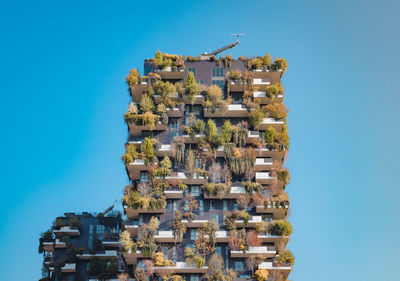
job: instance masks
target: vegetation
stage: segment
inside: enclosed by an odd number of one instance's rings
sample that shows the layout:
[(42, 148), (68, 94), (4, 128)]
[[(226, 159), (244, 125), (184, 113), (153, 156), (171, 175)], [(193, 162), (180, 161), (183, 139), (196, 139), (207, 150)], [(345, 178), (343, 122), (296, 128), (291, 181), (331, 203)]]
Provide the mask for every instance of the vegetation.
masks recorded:
[(283, 58), (276, 58), (274, 61), (274, 65), (276, 69), (276, 70), (280, 70), (284, 73), (285, 73), (288, 67), (288, 62)]
[(184, 254), (186, 261), (189, 265), (195, 265), (199, 268), (201, 268), (203, 267), (205, 263), (205, 259), (195, 251), (195, 249), (189, 247), (185, 247)]
[(289, 171), (286, 169), (282, 169), (284, 170), (276, 171), (278, 179), (279, 180), (283, 182), (284, 184), (285, 185), (289, 183), (290, 177)]
[(171, 174), (172, 171), (171, 170), (172, 165), (169, 157), (167, 156), (165, 156), (163, 160), (160, 162), (161, 166), (154, 170), (152, 175), (154, 179), (155, 178), (160, 178), (164, 179)]
[(194, 220), (195, 218), (195, 214), (192, 212), (199, 208), (198, 202), (189, 192), (189, 194), (186, 199), (185, 203), (185, 207), (187, 211), (184, 215), (188, 220), (190, 222)]
[(257, 109), (259, 110), (254, 110), (250, 112), (249, 116), (249, 120), (250, 124), (254, 127), (256, 127), (264, 120), (262, 119), (266, 117), (266, 113), (261, 109)]
[(129, 86), (133, 87), (133, 86), (138, 84), (139, 82), (139, 73), (137, 69), (132, 69), (126, 77), (126, 81)]
[(193, 72), (189, 71), (185, 83), (185, 89), (184, 94), (189, 100), (191, 104), (194, 104), (195, 96), (199, 94), (200, 92), (200, 88), (197, 84), (195, 80), (195, 77)]
[(265, 269), (257, 269), (255, 272), (255, 276), (257, 281), (267, 281), (268, 279), (269, 274), (267, 270)]
[(221, 129), (221, 133), (223, 138), (224, 143), (229, 143), (231, 141), (232, 137), (232, 126), (228, 118), (227, 120), (225, 120), (223, 125)]
[(283, 236), (289, 236), (291, 235), (293, 230), (291, 225), (288, 221), (284, 220), (276, 220), (269, 225), (269, 231), (272, 235)]
[(162, 252), (156, 252), (153, 257), (154, 265), (154, 266), (159, 267), (171, 267), (175, 266), (175, 263), (173, 261), (166, 258), (164, 258), (164, 256)]
[(280, 103), (272, 103), (274, 104), (269, 104), (264, 107), (265, 110), (268, 116), (275, 119), (286, 119), (288, 111), (285, 105)]
[(236, 276), (236, 272), (232, 269), (226, 270), (225, 269), (223, 258), (219, 255), (217, 254), (213, 254), (210, 258), (208, 262), (208, 268), (207, 273), (204, 278), (208, 281), (231, 281), (235, 280)]
[(174, 153), (175, 151), (175, 162), (179, 164), (180, 164), (184, 163), (185, 157), (185, 144), (183, 143), (176, 143), (174, 149), (175, 147)]
[(174, 237), (175, 243), (182, 241), (184, 235), (186, 231), (186, 227), (184, 223), (182, 221), (182, 216), (180, 212), (181, 211), (175, 211), (174, 220), (173, 218), (172, 226), (174, 233)]
[(200, 187), (210, 196), (218, 196), (221, 198), (225, 195), (229, 194), (231, 187), (231, 185), (230, 184), (222, 183), (215, 183), (214, 182), (205, 184), (204, 185)]
[(282, 254), (281, 252), (277, 258), (277, 261), (280, 263), (288, 263), (292, 266), (293, 266), (295, 259), (291, 251), (287, 250), (285, 250)]

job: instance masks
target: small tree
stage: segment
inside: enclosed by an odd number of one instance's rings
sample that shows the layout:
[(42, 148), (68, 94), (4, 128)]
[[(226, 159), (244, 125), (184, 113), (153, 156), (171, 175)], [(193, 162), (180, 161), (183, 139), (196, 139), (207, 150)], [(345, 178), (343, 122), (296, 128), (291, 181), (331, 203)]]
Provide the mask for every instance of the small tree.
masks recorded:
[(144, 269), (138, 268), (137, 268), (134, 275), (135, 275), (135, 279), (138, 281), (147, 281), (147, 276)]
[(252, 230), (247, 233), (247, 239), (246, 239), (248, 246), (254, 247), (261, 246), (262, 242), (261, 238), (258, 237), (258, 233), (256, 231)]
[(136, 69), (131, 69), (129, 73), (127, 77), (126, 76), (126, 81), (128, 85), (132, 87), (133, 86), (138, 84), (139, 80), (139, 71)]
[(153, 111), (155, 107), (154, 104), (153, 99), (149, 96), (145, 94), (145, 95), (142, 96), (140, 103), (140, 109), (144, 112), (149, 112)]
[(211, 166), (209, 168), (208, 173), (208, 177), (211, 182), (219, 182), (221, 179), (221, 166), (218, 164), (214, 162), (213, 162)]
[(187, 212), (184, 216), (190, 221), (191, 221), (195, 218), (195, 214), (192, 212), (199, 208), (198, 201), (193, 197), (191, 193), (189, 193), (185, 202), (185, 206), (187, 210)]
[(266, 130), (265, 135), (265, 142), (269, 144), (273, 143), (275, 140), (277, 134), (276, 129), (272, 127), (268, 127)]
[(154, 216), (152, 217), (151, 218), (147, 228), (151, 233), (155, 233), (158, 230), (159, 226), (159, 221), (156, 216), (155, 218)]
[(252, 256), (248, 256), (245, 261), (247, 268), (251, 270), (252, 271), (252, 275), (254, 275), (254, 271), (256, 267), (257, 268), (262, 261), (263, 259), (263, 257), (258, 255), (255, 256), (251, 255)]
[(284, 74), (285, 73), (288, 67), (288, 62), (283, 58), (278, 58), (274, 59), (274, 64), (277, 70), (281, 70)]
[(196, 168), (195, 156), (193, 150), (189, 149), (188, 153), (187, 153), (185, 166), (186, 170), (185, 169), (186, 175), (190, 178), (192, 178)]
[(268, 279), (268, 275), (269, 277), (268, 271), (264, 269), (257, 269), (255, 272), (255, 276), (257, 280), (258, 281), (267, 281)]
[(241, 209), (245, 210), (248, 206), (250, 202), (250, 196), (247, 194), (241, 194), (236, 200), (237, 203)]
[(158, 269), (157, 270), (157, 275), (163, 279), (163, 281), (167, 281), (170, 278), (174, 271), (172, 268), (160, 268)]
[(289, 236), (291, 235), (293, 230), (291, 225), (288, 221), (284, 220), (277, 220), (273, 222), (272, 222), (269, 227), (269, 232), (270, 230), (271, 234), (279, 236)]
[(286, 119), (288, 111), (287, 107), (283, 104), (279, 103), (275, 103), (273, 104), (269, 104), (264, 107), (269, 117), (276, 119)]
[(257, 110), (254, 110), (250, 112), (249, 116), (249, 120), (250, 124), (254, 127), (257, 127), (263, 120), (266, 116), (265, 112), (261, 109)]
[(191, 104), (195, 103), (194, 102), (195, 96), (199, 94), (200, 93), (200, 89), (195, 80), (195, 77), (193, 72), (189, 71), (185, 83), (185, 94), (188, 98)]
[(229, 143), (231, 141), (232, 137), (232, 126), (229, 120), (230, 119), (226, 120), (225, 120), (221, 130), (222, 135), (225, 143)]
[(268, 67), (267, 66), (271, 65), (272, 61), (271, 57), (269, 53), (265, 53), (267, 54), (262, 58), (262, 66)]
[(154, 145), (152, 140), (150, 137), (146, 137), (144, 141), (143, 148), (143, 154), (146, 160), (146, 164), (154, 158), (155, 154), (154, 149)]
[(231, 182), (232, 178), (232, 176), (229, 168), (226, 164), (223, 169), (221, 171), (221, 178), (222, 182), (227, 183)]
[(182, 240), (183, 237), (185, 232), (186, 232), (186, 227), (184, 223), (182, 221), (182, 217), (180, 211), (175, 211), (175, 215), (173, 220), (172, 227), (174, 231), (174, 235), (175, 243)]

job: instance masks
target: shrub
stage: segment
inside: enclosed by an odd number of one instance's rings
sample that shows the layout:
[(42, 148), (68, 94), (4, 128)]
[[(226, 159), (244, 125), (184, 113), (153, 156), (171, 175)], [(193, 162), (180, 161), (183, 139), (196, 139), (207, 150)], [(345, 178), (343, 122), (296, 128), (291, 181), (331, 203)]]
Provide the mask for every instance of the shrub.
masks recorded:
[(265, 269), (260, 268), (255, 271), (255, 276), (257, 280), (258, 281), (267, 281), (268, 279), (269, 274), (267, 270)]
[(277, 259), (279, 263), (288, 263), (292, 266), (293, 266), (295, 259), (291, 251), (287, 250), (286, 250), (282, 253), (280, 253)]
[(274, 60), (274, 64), (277, 70), (282, 70), (283, 73), (285, 73), (288, 67), (288, 62), (283, 58), (278, 58)]
[(155, 52), (155, 58), (154, 63), (156, 66), (160, 66), (162, 64), (163, 60), (163, 56), (160, 50), (157, 50), (156, 54)]
[(197, 255), (194, 257), (194, 261), (196, 265), (198, 268), (202, 268), (204, 266), (205, 262), (205, 261), (201, 256)]
[(152, 138), (148, 137), (146, 137), (144, 141), (143, 148), (143, 153), (144, 157), (147, 162), (151, 160), (155, 157), (154, 146)]
[(232, 137), (232, 126), (229, 120), (225, 120), (221, 130), (221, 133), (223, 137), (225, 143), (229, 143), (231, 141)]
[(216, 85), (213, 85), (208, 88), (206, 96), (206, 99), (203, 105), (206, 108), (210, 110), (212, 111), (210, 112), (215, 112), (215, 109), (220, 106), (221, 106), (222, 102), (222, 91), (220, 87)]
[(163, 254), (162, 252), (159, 252), (155, 253), (153, 258), (154, 262), (154, 265), (157, 267), (168, 267), (175, 266), (175, 263), (172, 261), (168, 259), (164, 258)]
[(135, 160), (133, 158), (131, 155), (132, 154), (126, 153), (125, 153), (122, 157), (123, 162), (127, 165)]
[(283, 236), (290, 236), (292, 233), (292, 227), (290, 223), (288, 221), (284, 220), (277, 220), (273, 222), (270, 225), (269, 229), (272, 235)]
[(289, 183), (290, 177), (289, 171), (285, 169), (282, 170), (278, 171), (276, 171), (278, 180), (282, 181), (285, 185)]
[(203, 120), (199, 120), (195, 122), (194, 123), (192, 128), (194, 132), (200, 134), (204, 131), (205, 127), (205, 124)]
[(272, 103), (274, 104), (269, 104), (264, 107), (267, 112), (269, 117), (271, 117), (275, 119), (286, 119), (288, 111), (285, 105), (280, 103)]
[(185, 156), (185, 143), (176, 143), (175, 146), (175, 159), (176, 163), (181, 164), (184, 162)]
[(195, 96), (199, 94), (200, 92), (200, 88), (197, 84), (195, 80), (195, 77), (193, 72), (189, 71), (185, 83), (185, 94), (186, 96), (189, 100), (192, 105), (194, 102)]
[(249, 116), (249, 120), (250, 124), (254, 127), (257, 127), (263, 120), (266, 116), (265, 112), (261, 109), (257, 110), (254, 110), (250, 112)]
[(272, 61), (271, 57), (269, 53), (265, 53), (267, 54), (262, 58), (262, 66), (266, 67), (270, 65)]
[(251, 61), (251, 65), (253, 69), (260, 69), (262, 65), (262, 60), (257, 58), (258, 59), (252, 59)]
[(155, 178), (160, 177), (165, 179), (167, 176), (171, 174), (171, 169), (172, 165), (169, 157), (167, 156), (165, 156), (163, 160), (160, 162), (161, 166), (154, 171), (153, 174), (153, 178)]
[(132, 87), (133, 86), (138, 84), (139, 80), (139, 73), (137, 69), (132, 69), (126, 77), (126, 81), (128, 85)]
[(266, 130), (265, 135), (265, 142), (269, 144), (274, 142), (277, 134), (276, 129), (272, 127), (268, 127)]
[(273, 85), (268, 85), (266, 88), (266, 96), (269, 98), (273, 98), (277, 96), (281, 91), (280, 92), (281, 88), (277, 85), (281, 85), (279, 84), (271, 84)]
[(151, 112), (154, 108), (154, 106), (153, 99), (146, 94), (142, 96), (140, 103), (140, 109), (144, 112)]
[(255, 226), (255, 231), (258, 232), (262, 232), (266, 230), (267, 228), (267, 222), (263, 221), (256, 223)]

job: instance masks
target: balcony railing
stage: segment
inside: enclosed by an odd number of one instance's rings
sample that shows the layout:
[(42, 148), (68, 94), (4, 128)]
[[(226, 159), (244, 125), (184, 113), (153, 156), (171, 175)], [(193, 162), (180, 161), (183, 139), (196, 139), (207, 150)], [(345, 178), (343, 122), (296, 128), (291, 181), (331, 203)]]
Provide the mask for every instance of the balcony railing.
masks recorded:
[(248, 117), (249, 112), (246, 106), (242, 104), (229, 104), (227, 110), (222, 112), (219, 108), (215, 109), (215, 113), (207, 109), (204, 110), (204, 116), (207, 117), (224, 117), (222, 118), (229, 117)]
[(72, 236), (78, 236), (80, 235), (80, 231), (78, 229), (72, 228), (69, 226), (64, 226), (57, 230), (53, 230), (53, 232), (55, 235), (60, 234), (64, 234)]
[(116, 250), (107, 250), (103, 251), (94, 253), (96, 254), (85, 253), (81, 254), (77, 254), (76, 257), (83, 260), (87, 260), (93, 257), (100, 259), (106, 259), (119, 256), (118, 255)]
[(234, 258), (243, 258), (255, 255), (259, 256), (263, 256), (265, 258), (271, 257), (275, 257), (276, 253), (276, 247), (272, 246), (250, 246), (245, 252), (240, 250), (231, 250), (231, 257)]
[(165, 269), (169, 269), (173, 270), (174, 273), (182, 273), (180, 274), (189, 273), (206, 273), (208, 268), (207, 266), (203, 266), (202, 268), (199, 268), (195, 265), (190, 265), (186, 262), (177, 262), (176, 261), (175, 266), (167, 267), (156, 267), (154, 268), (156, 272), (159, 270)]

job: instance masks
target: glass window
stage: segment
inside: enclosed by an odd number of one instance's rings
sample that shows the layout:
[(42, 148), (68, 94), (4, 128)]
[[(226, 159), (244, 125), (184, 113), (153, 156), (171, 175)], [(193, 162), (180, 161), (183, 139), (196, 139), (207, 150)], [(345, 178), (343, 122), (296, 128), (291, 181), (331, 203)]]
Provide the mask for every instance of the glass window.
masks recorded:
[(210, 200), (210, 211), (216, 210), (215, 209), (215, 202), (212, 200)]
[(219, 224), (219, 215), (217, 214), (210, 214), (210, 220), (214, 220), (218, 223), (216, 224)]
[(189, 73), (190, 72), (193, 72), (194, 75), (196, 75), (196, 68), (188, 68)]
[(244, 265), (242, 261), (235, 261), (234, 266), (236, 271), (243, 271), (244, 269)]
[(215, 253), (221, 256), (222, 256), (222, 251), (221, 246), (216, 246), (215, 249)]
[(228, 269), (229, 265), (229, 248), (227, 247), (225, 247), (225, 268)]
[(176, 262), (177, 260), (177, 254), (176, 247), (173, 247), (173, 254), (172, 252), (173, 261)]
[(178, 120), (176, 119), (171, 119), (171, 128), (178, 128)]
[(197, 83), (200, 84), (204, 85), (204, 80), (196, 80)]
[(203, 200), (200, 199), (199, 202), (199, 212), (201, 216), (204, 212), (204, 204)]
[(264, 131), (259, 131), (259, 140), (261, 141), (265, 141), (265, 136), (266, 132)]
[(212, 77), (223, 77), (224, 75), (224, 69), (222, 68), (213, 68), (212, 71)]
[(103, 225), (97, 225), (96, 230), (96, 235), (99, 240), (102, 241), (104, 237), (105, 226)]
[(238, 204), (236, 203), (234, 203), (234, 210), (238, 210)]
[(200, 187), (198, 186), (192, 186), (191, 189), (192, 196), (199, 196), (200, 194)]
[(89, 227), (89, 241), (88, 239), (89, 248), (92, 248), (93, 246), (93, 230), (94, 226), (92, 225), (91, 225)]
[(225, 87), (225, 83), (224, 80), (212, 80), (212, 85), (216, 85), (219, 86), (223, 91)]
[(223, 211), (227, 211), (228, 210), (227, 205), (227, 201), (225, 200), (223, 200)]
[(174, 211), (178, 210), (178, 207), (177, 202), (175, 199), (173, 202), (173, 210), (176, 210)]
[(162, 247), (164, 258), (167, 258), (168, 256), (168, 246), (164, 246)]
[(199, 279), (200, 281), (199, 276), (195, 276), (191, 275), (190, 277), (190, 281), (199, 281)]
[(171, 211), (172, 210), (172, 206), (170, 201), (167, 200), (167, 211)]
[(197, 240), (199, 237), (199, 233), (198, 229), (191, 229), (191, 240)]
[(179, 132), (177, 131), (171, 131), (170, 136), (170, 141), (173, 142), (174, 138), (179, 136)]
[(149, 182), (148, 173), (147, 171), (141, 171), (140, 174), (140, 180), (141, 182), (145, 182), (147, 183)]

